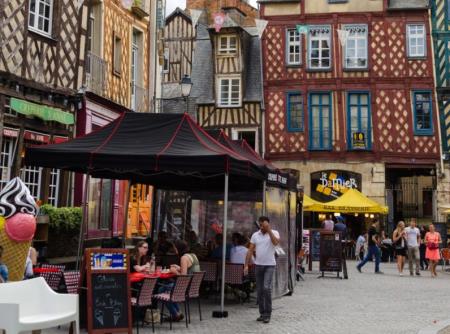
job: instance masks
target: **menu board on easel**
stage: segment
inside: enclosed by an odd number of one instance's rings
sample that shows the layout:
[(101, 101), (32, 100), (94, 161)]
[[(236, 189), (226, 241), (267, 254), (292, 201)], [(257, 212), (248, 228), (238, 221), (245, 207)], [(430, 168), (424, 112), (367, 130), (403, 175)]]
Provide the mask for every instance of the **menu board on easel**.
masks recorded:
[(114, 249), (86, 249), (85, 254), (85, 259), (87, 278), (87, 308), (88, 332), (94, 334), (99, 333), (132, 333), (132, 327), (129, 280), (129, 257), (128, 250)]
[(320, 261), (320, 234), (322, 230), (323, 229), (309, 229), (309, 259), (308, 270), (311, 271), (312, 269), (312, 262), (315, 261)]

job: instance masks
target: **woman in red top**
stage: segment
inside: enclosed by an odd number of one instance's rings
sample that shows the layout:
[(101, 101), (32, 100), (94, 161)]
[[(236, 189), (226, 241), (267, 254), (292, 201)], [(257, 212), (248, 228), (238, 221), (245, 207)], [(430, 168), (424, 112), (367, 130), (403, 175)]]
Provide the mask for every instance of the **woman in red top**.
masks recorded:
[(430, 262), (429, 266), (432, 278), (437, 276), (436, 269), (437, 264), (440, 259), (439, 246), (442, 242), (442, 240), (439, 232), (436, 232), (433, 224), (429, 224), (429, 232), (426, 233), (425, 238), (426, 248), (426, 252), (425, 256)]

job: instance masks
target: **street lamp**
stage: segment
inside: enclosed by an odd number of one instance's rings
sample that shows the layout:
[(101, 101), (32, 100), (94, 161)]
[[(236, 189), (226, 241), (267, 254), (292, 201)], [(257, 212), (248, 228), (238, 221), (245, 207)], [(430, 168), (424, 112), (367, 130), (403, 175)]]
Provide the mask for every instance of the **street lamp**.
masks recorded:
[(186, 108), (186, 113), (188, 113), (188, 98), (191, 92), (191, 91), (193, 84), (189, 75), (185, 74), (181, 81), (181, 92), (183, 99), (184, 97)]

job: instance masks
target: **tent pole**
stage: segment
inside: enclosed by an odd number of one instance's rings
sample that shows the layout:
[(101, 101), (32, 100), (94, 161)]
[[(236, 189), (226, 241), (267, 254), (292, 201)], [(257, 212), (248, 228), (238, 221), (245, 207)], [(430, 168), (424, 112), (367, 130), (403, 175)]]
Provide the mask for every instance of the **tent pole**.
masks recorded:
[(85, 173), (84, 193), (83, 198), (84, 202), (83, 209), (83, 217), (82, 222), (80, 228), (79, 236), (78, 249), (76, 263), (76, 269), (80, 271), (80, 261), (82, 257), (82, 254), (84, 246), (84, 237), (85, 233), (84, 232), (87, 227), (88, 221), (88, 206), (89, 184), (89, 180), (90, 178), (89, 173)]
[(225, 174), (224, 195), (224, 216), (222, 233), (223, 237), (222, 254), (222, 263), (221, 286), (221, 304), (220, 311), (213, 311), (213, 317), (220, 318), (224, 318), (228, 316), (228, 312), (224, 310), (225, 285), (225, 280), (226, 246), (227, 227), (228, 213), (228, 198), (229, 178), (228, 173)]
[(263, 184), (263, 200), (262, 215), (265, 216), (266, 214), (266, 181), (264, 181)]
[[(125, 205), (124, 216), (123, 227), (123, 231), (122, 242), (124, 249), (126, 245), (127, 232), (128, 230), (128, 212), (129, 208), (130, 192), (132, 184), (131, 180), (129, 180), (126, 188)], [(139, 220), (139, 216), (138, 214), (138, 218)]]

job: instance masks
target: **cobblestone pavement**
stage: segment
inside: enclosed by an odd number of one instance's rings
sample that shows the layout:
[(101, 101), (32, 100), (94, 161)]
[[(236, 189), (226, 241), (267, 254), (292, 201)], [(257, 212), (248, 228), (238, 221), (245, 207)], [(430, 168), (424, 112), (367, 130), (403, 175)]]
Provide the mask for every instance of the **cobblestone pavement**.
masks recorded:
[[(386, 273), (382, 275), (373, 275), (374, 264), (369, 262), (363, 269), (363, 274), (358, 273), (355, 268), (356, 263), (351, 261), (348, 263), (349, 273), (349, 280), (341, 280), (329, 278), (317, 279), (318, 272), (306, 273), (304, 282), (297, 283), (295, 294), (274, 301), (274, 311), (269, 325), (255, 322), (258, 312), (254, 302), (239, 305), (228, 303), (225, 309), (229, 311), (229, 317), (225, 319), (215, 319), (211, 317), (212, 310), (219, 309), (215, 305), (204, 303), (203, 307), (204, 321), (199, 321), (196, 306), (192, 306), (192, 323), (187, 330), (184, 323), (174, 323), (174, 333), (216, 333), (221, 334), (254, 333), (281, 334), (298, 333), (313, 334), (344, 333), (397, 334), (416, 333), (421, 329), (441, 320), (450, 319), (450, 274), (439, 273), (438, 278), (430, 278), (429, 272), (423, 272), (421, 277), (410, 277), (407, 269), (401, 278), (397, 273), (394, 264), (382, 264), (381, 269)], [(168, 322), (161, 325), (156, 325), (156, 332), (169, 332)], [(62, 327), (61, 330), (48, 330), (43, 333), (58, 334), (67, 329)], [(144, 327), (142, 333), (151, 333), (151, 327)]]

